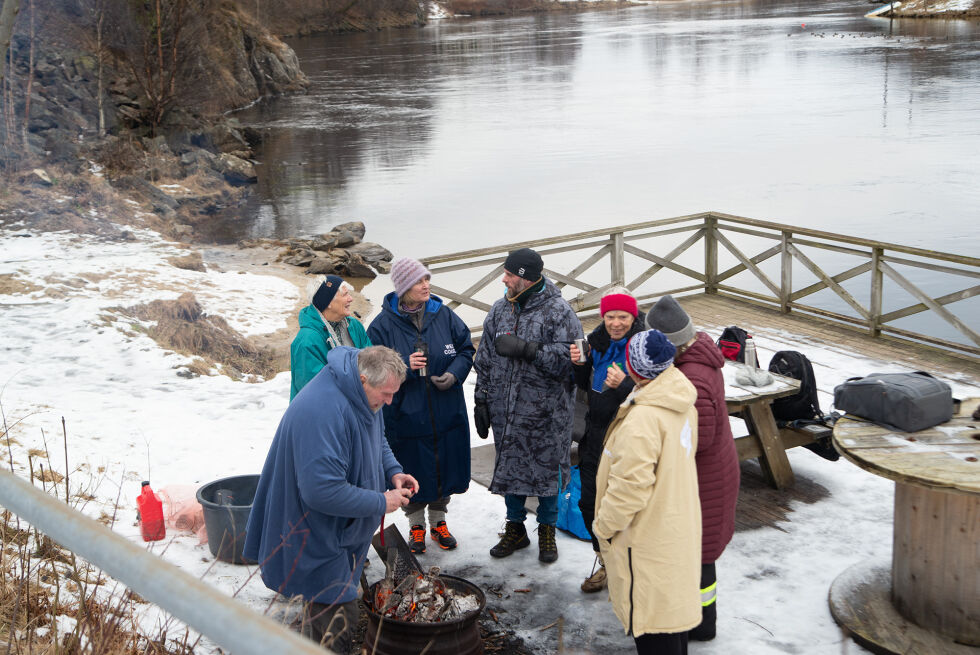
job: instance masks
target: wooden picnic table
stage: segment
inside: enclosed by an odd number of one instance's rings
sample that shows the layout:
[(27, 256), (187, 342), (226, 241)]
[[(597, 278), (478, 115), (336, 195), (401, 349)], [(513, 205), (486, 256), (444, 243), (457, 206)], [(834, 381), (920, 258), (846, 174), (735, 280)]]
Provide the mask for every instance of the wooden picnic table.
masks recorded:
[(786, 453), (787, 448), (812, 441), (814, 437), (794, 436), (796, 431), (779, 430), (772, 412), (772, 400), (794, 394), (799, 390), (800, 381), (772, 373), (774, 380), (769, 386), (757, 387), (739, 384), (736, 380), (737, 374), (747, 368), (743, 363), (727, 361), (723, 370), (727, 408), (730, 415), (738, 415), (744, 420), (749, 430), (749, 434), (736, 436), (736, 446), (740, 460), (758, 457), (763, 474), (774, 488), (783, 489), (793, 485), (795, 478)]
[(886, 563), (861, 563), (841, 574), (831, 587), (830, 606), (835, 619), (854, 633), (855, 638), (877, 652), (946, 654), (975, 652), (980, 643), (980, 465), (980, 421), (971, 418), (980, 401), (976, 398), (962, 402), (958, 412), (951, 420), (928, 429), (911, 433), (896, 431), (850, 416), (838, 420), (833, 431), (834, 444), (844, 457), (861, 468), (895, 482), (893, 548), (890, 572)]

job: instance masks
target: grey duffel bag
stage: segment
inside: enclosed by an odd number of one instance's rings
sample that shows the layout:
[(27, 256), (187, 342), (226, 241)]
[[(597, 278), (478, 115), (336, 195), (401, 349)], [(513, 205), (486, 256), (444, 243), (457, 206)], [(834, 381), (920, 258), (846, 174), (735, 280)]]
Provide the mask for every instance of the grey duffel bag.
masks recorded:
[(949, 420), (953, 413), (953, 401), (951, 389), (947, 384), (922, 371), (910, 373), (884, 374), (872, 374), (862, 378), (852, 378), (834, 388), (834, 404), (836, 409), (898, 430), (911, 432), (925, 429)]

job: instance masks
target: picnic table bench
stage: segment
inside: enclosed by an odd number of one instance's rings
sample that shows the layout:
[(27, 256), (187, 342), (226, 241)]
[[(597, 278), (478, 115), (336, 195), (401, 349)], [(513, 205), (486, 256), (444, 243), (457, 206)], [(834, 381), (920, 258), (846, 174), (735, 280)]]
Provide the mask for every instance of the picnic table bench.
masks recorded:
[(829, 429), (822, 426), (808, 426), (804, 428), (778, 428), (772, 410), (772, 402), (776, 399), (794, 394), (799, 390), (800, 381), (773, 373), (774, 382), (761, 387), (742, 385), (736, 381), (737, 374), (747, 368), (744, 364), (728, 360), (723, 368), (727, 409), (730, 415), (738, 416), (744, 420), (749, 432), (743, 435), (735, 435), (736, 447), (740, 461), (758, 457), (763, 474), (769, 483), (779, 490), (793, 485), (795, 478), (786, 453), (789, 448), (814, 442), (818, 438), (830, 435)]

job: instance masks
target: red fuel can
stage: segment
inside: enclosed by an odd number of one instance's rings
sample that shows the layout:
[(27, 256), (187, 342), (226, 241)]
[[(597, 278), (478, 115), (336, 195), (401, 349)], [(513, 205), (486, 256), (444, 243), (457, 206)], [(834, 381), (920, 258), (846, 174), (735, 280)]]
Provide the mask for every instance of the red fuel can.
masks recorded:
[(149, 481), (143, 481), (141, 493), (137, 500), (142, 537), (144, 541), (162, 540), (165, 536), (165, 526), (161, 501), (151, 488)]

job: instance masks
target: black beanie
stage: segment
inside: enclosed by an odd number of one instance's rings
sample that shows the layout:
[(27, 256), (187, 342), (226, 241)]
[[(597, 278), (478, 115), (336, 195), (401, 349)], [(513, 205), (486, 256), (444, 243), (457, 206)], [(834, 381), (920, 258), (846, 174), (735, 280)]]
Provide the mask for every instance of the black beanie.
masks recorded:
[(323, 312), (327, 307), (340, 289), (344, 281), (339, 276), (333, 275), (326, 275), (324, 280), (312, 297), (311, 302), (318, 311)]
[(537, 281), (541, 276), (543, 268), (543, 261), (539, 254), (535, 251), (528, 248), (522, 248), (509, 253), (504, 263), (504, 269), (508, 272), (529, 281)]

